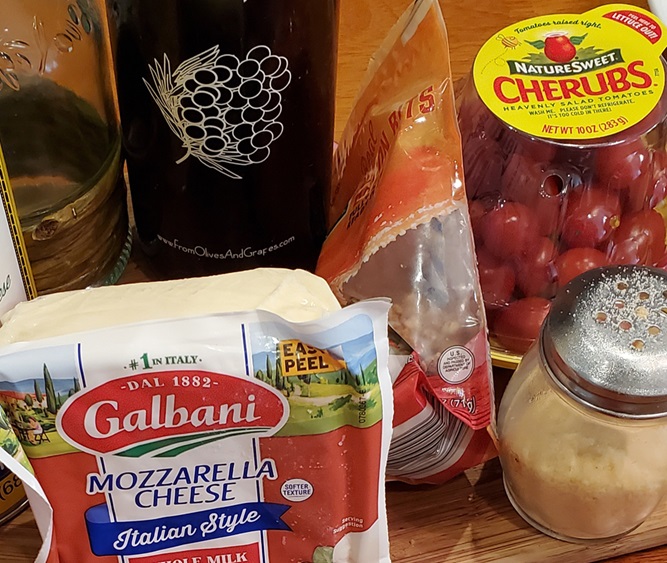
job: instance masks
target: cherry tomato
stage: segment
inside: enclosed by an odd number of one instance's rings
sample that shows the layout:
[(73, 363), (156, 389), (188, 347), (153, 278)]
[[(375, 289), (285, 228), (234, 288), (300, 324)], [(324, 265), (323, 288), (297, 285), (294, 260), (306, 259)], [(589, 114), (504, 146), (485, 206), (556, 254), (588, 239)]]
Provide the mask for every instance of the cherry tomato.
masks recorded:
[(458, 114), (458, 123), (462, 139), (465, 141), (477, 131), (484, 130), (486, 134), (492, 138), (499, 136), (502, 129), (502, 125), (480, 98), (475, 89), (474, 85), (471, 81), (466, 84), (465, 89), (461, 97), (461, 105)]
[(467, 140), (463, 148), (463, 163), (466, 186), (469, 197), (477, 199), (487, 194), (501, 191), (498, 180), (501, 176), (504, 162), (504, 158), (498, 144), (491, 139), (472, 135)]
[(568, 198), (566, 212), (561, 233), (561, 240), (569, 247), (595, 247), (609, 238), (614, 228), (618, 226), (621, 209), (620, 202), (617, 193), (596, 187), (590, 187), (572, 192)]
[(479, 200), (473, 200), (468, 202), (469, 212), (474, 239), (476, 244), (479, 245), (481, 244), (480, 222), (486, 211), (484, 204)]
[(555, 264), (557, 273), (558, 284), (561, 288), (578, 275), (591, 269), (603, 266), (608, 265), (609, 261), (604, 253), (593, 248), (581, 247), (568, 250), (556, 258)]
[(659, 258), (655, 265), (655, 267), (660, 268), (664, 270), (667, 270), (667, 252), (660, 258)]
[[(627, 187), (624, 210), (633, 211), (655, 207), (665, 196), (654, 202), (653, 194), (660, 193), (665, 194), (666, 183), (664, 178), (665, 172), (665, 150), (649, 149), (643, 140), (644, 136), (663, 120), (667, 106), (667, 99), (664, 94), (663, 97), (653, 109), (648, 116), (635, 125), (609, 138), (609, 142), (618, 144), (606, 149), (600, 149), (600, 156), (596, 160), (596, 164), (601, 170), (598, 174), (603, 182), (605, 178), (615, 178), (611, 185), (623, 190)], [(626, 139), (635, 139), (629, 143)], [(628, 179), (637, 179), (629, 183)], [(622, 178), (626, 179), (625, 183), (621, 182)], [(624, 148), (625, 154), (621, 152)]]
[(641, 209), (654, 208), (660, 204), (667, 196), (667, 152), (661, 150), (653, 153), (653, 174), (648, 187), (648, 192), (644, 200), (637, 203), (641, 204), (633, 211), (638, 211)]
[(506, 202), (501, 206), (491, 210), (481, 219), (480, 230), (485, 247), (496, 257), (505, 259), (519, 255), (527, 250), (539, 236), (538, 224), (531, 210), (524, 204), (513, 202)]
[(549, 175), (544, 181), (540, 190), (533, 201), (531, 208), (533, 209), (538, 221), (540, 233), (545, 236), (551, 236), (556, 232), (559, 222), (563, 200), (563, 196), (561, 192), (563, 187), (562, 179), (554, 175)]
[(477, 249), (477, 259), (480, 282), (485, 303), (489, 308), (504, 306), (509, 302), (515, 287), (515, 275), (513, 270), (509, 265), (504, 263), (483, 248)]
[(546, 165), (553, 161), (557, 150), (555, 144), (542, 139), (529, 137), (521, 135), (514, 135), (514, 141), (516, 142), (515, 153), (519, 153), (527, 157), (533, 161), (540, 164)]
[(619, 227), (615, 231), (609, 243), (607, 250), (610, 262), (617, 264), (638, 264), (651, 266), (656, 264), (665, 253), (665, 244), (666, 230), (664, 218), (655, 210), (650, 209), (624, 215)]
[(625, 130), (612, 136), (609, 141), (613, 142), (619, 139), (638, 139), (651, 130), (664, 119), (667, 102), (667, 97), (663, 92), (663, 96), (661, 99), (646, 117), (636, 124)]
[(516, 280), (517, 285), (524, 295), (533, 296), (550, 297), (553, 293), (553, 287), (555, 279), (555, 272), (554, 259), (557, 254), (557, 250), (553, 242), (548, 237), (541, 237), (529, 248), (525, 254), (515, 260)]
[(650, 169), (650, 153), (640, 138), (630, 143), (619, 144), (601, 148), (595, 151), (595, 167), (600, 187), (615, 190), (624, 190), (630, 188), (635, 191), (645, 191), (650, 176), (648, 173)]
[(561, 190), (563, 181), (555, 175), (546, 175), (542, 166), (521, 154), (514, 154), (509, 160), (502, 178), (503, 193), (508, 200), (525, 204), (533, 211), (537, 221), (540, 234), (546, 236), (553, 234), (557, 227), (562, 199)]
[(623, 206), (624, 212), (634, 212), (653, 207), (649, 203), (652, 199), (653, 192), (659, 193), (665, 190), (664, 179), (657, 170), (653, 177), (644, 178), (632, 185), (626, 190), (620, 192), (623, 198)]
[(550, 308), (550, 301), (540, 297), (527, 297), (511, 303), (498, 313), (491, 331), (497, 340), (511, 351), (524, 353), (538, 336), (542, 324)]
[(501, 179), (502, 191), (504, 196), (509, 200), (529, 205), (531, 204), (540, 188), (542, 181), (543, 172), (540, 166), (531, 159), (519, 153), (514, 153), (508, 159)]

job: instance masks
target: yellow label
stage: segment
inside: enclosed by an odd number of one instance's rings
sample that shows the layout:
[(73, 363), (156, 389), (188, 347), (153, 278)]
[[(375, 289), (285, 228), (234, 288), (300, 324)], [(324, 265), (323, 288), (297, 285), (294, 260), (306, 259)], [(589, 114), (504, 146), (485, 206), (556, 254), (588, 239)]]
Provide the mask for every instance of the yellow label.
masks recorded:
[(648, 115), (661, 98), (665, 85), (665, 68), (659, 54), (667, 47), (666, 29), (654, 15), (638, 7), (620, 4), (609, 4), (580, 15), (572, 14), (551, 15), (528, 19), (505, 28), (483, 45), (476, 58), (473, 70), (475, 85), (481, 98), (491, 111), (510, 126), (534, 136), (555, 139), (596, 139), (622, 131), (638, 123)]
[(9, 513), (21, 503), (25, 500), (25, 492), (21, 480), (2, 466), (0, 464), (0, 520), (4, 515)]
[[(4, 248), (6, 244), (14, 249), (9, 258), (4, 249), (0, 250), (4, 270), (0, 268), (0, 312), (4, 313), (21, 301), (37, 297), (36, 288), (24, 241), (18, 214), (10, 184), (5, 158), (0, 148), (0, 199), (2, 203), (2, 212), (0, 212), (0, 243)], [(11, 283), (12, 274), (15, 270), (21, 278), (21, 288)]]
[(309, 346), (298, 340), (286, 340), (280, 342), (279, 346), (280, 354), (280, 362), (283, 376), (300, 376), (312, 374), (336, 372), (345, 368), (345, 362), (334, 357), (327, 351)]

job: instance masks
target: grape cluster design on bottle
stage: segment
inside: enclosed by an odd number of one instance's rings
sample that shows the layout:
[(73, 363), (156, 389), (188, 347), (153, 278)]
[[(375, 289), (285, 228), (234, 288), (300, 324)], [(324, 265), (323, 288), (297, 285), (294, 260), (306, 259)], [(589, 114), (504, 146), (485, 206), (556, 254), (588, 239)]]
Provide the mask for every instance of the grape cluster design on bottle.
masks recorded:
[(283, 134), (283, 125), (278, 119), (282, 111), (282, 93), (292, 81), (286, 57), (274, 55), (268, 46), (260, 45), (250, 50), (243, 61), (231, 54), (220, 54), (220, 46), (215, 46), (202, 53), (182, 62), (172, 74), (170, 61), (165, 53), (162, 66), (157, 60), (149, 68), (153, 84), (143, 80), (172, 131), (182, 142), (187, 152), (177, 163), (185, 161), (191, 155), (207, 166), (233, 179), (242, 179), (229, 165), (246, 166), (266, 161), (270, 154), (270, 145)]

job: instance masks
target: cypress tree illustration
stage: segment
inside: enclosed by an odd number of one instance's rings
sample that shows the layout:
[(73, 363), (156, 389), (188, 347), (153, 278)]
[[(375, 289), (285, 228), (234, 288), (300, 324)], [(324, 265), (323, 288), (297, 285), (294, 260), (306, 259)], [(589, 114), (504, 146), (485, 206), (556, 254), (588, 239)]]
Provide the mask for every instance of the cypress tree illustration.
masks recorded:
[(359, 376), (359, 382), (360, 386), (366, 386), (367, 384), (365, 371), (366, 367), (361, 366), (361, 370)]
[(312, 374), (305, 374), (307, 375), (298, 376), (299, 379), (306, 384), (311, 384), (312, 380)]
[(47, 411), (53, 415), (57, 414), (58, 409), (58, 405), (55, 390), (53, 384), (53, 382), (46, 364), (44, 364), (43, 367), (45, 390), (47, 401)]
[(0, 429), (7, 430), (11, 429), (10, 428), (10, 424), (5, 412), (2, 406), (0, 406)]
[(285, 389), (284, 380), (282, 374), (282, 370), (280, 361), (277, 357), (276, 363), (275, 380), (275, 387), (277, 390), (281, 390)]
[(26, 394), (24, 398), (24, 401), (28, 407), (32, 407), (33, 405), (33, 400), (31, 395), (30, 394)]
[(343, 379), (344, 379), (344, 383), (354, 387), (355, 386), (355, 382), (353, 374), (350, 372), (349, 368), (346, 367), (344, 370)]
[(274, 372), (273, 372), (269, 356), (267, 354), (266, 361), (266, 365), (267, 381), (271, 386), (275, 387)]
[(76, 393), (80, 391), (81, 389), (78, 379), (75, 376), (73, 379), (73, 392)]
[(41, 404), (43, 400), (43, 395), (41, 391), (41, 389), (39, 385), (39, 381), (35, 379), (34, 382), (34, 388), (35, 396), (37, 403)]

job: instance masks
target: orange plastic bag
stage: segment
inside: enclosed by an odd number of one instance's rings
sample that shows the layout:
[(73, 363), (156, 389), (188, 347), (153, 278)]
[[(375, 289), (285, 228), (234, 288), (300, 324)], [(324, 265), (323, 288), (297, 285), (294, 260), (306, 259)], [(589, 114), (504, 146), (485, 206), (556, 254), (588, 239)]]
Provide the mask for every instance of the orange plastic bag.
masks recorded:
[(401, 17), (374, 58), (336, 153), (328, 217), (330, 232), (319, 259), (317, 273), (327, 279), (341, 303), (348, 304), (365, 298), (383, 296), (393, 299), (389, 318), (398, 348), (407, 342), (409, 352), (396, 361), (394, 435), (390, 452), (388, 475), (402, 481), (440, 483), (495, 454), (486, 429), (493, 416), (493, 389), (486, 326), (463, 180), (460, 136), (457, 126), (445, 23), (436, 0), (419, 0)]

